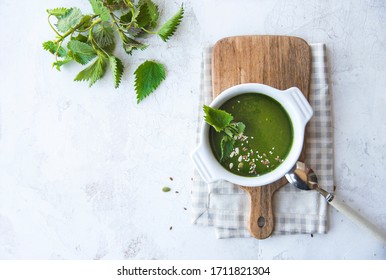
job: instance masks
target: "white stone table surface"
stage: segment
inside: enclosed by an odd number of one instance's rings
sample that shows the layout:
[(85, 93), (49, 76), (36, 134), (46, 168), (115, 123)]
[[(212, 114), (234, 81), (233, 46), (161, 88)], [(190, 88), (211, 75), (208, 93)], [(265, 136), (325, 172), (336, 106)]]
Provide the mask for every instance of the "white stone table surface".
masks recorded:
[[(277, 236), (261, 241), (252, 238), (240, 239), (217, 239), (213, 229), (191, 225), (190, 206), (190, 192), (193, 167), (188, 155), (195, 146), (199, 92), (201, 49), (225, 36), (249, 34), (277, 34), (299, 36), (310, 42), (326, 42), (328, 49), (334, 115), (335, 167), (337, 194), (386, 232), (386, 1), (376, 0), (367, 1), (247, 0), (158, 0), (164, 19), (174, 13), (180, 4), (184, 3), (185, 17), (176, 35), (167, 44), (154, 37), (148, 49), (129, 58), (118, 46), (116, 53), (122, 57), (127, 71), (118, 90), (114, 90), (110, 74), (90, 88), (86, 84), (71, 81), (81, 68), (76, 65), (65, 66), (60, 73), (51, 67), (53, 57), (42, 50), (41, 43), (54, 37), (47, 23), (46, 8), (79, 6), (86, 11), (89, 7), (87, 1), (22, 1), (0, 0), (0, 41), (0, 259), (386, 259), (386, 249), (337, 211), (329, 209), (330, 229), (326, 235), (299, 235)], [(166, 64), (168, 76), (155, 93), (136, 105), (132, 73), (137, 66), (147, 59), (156, 59)], [(160, 190), (166, 185), (173, 190), (167, 194)]]

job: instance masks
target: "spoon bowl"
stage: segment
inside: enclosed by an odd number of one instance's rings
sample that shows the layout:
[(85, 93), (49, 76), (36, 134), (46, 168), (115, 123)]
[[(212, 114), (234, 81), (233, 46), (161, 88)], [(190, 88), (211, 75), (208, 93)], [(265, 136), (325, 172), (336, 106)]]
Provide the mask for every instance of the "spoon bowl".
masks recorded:
[(305, 165), (303, 163), (299, 162), (296, 163), (296, 164), (285, 176), (289, 183), (294, 186), (302, 190), (310, 190), (310, 188), (307, 183), (307, 176), (305, 172), (303, 170), (301, 166), (301, 165)]
[(285, 175), (288, 181), (294, 186), (302, 190), (315, 190), (319, 192), (329, 203), (333, 199), (333, 195), (323, 189), (319, 187), (318, 180), (316, 175), (312, 169), (307, 167), (303, 162), (298, 161), (294, 167)]

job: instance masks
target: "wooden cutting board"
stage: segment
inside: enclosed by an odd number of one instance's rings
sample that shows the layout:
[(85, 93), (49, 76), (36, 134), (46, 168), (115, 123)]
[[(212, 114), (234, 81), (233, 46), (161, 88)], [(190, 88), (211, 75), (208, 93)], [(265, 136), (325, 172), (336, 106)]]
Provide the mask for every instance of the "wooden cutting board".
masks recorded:
[[(266, 36), (240, 36), (224, 38), (216, 43), (213, 49), (212, 58), (212, 76), (213, 98), (220, 94), (222, 91), (232, 86), (243, 83), (262, 83), (283, 90), (295, 86), (299, 88), (308, 99), (310, 87), (311, 63), (311, 53), (309, 45), (302, 39), (297, 37), (283, 36)], [(253, 236), (259, 239), (263, 239), (270, 236), (274, 228), (274, 221), (272, 199), (275, 191), (286, 184), (287, 180), (284, 177), (278, 181), (271, 184), (259, 187), (249, 187), (239, 186), (249, 194), (250, 202), (249, 230)], [(300, 159), (304, 158), (304, 151)]]

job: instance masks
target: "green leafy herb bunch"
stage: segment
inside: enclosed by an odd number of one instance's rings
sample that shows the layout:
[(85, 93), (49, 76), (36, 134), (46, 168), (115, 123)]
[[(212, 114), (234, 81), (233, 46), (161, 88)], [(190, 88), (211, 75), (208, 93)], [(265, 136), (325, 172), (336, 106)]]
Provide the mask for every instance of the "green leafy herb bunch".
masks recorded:
[(205, 114), (204, 118), (207, 123), (214, 128), (217, 132), (222, 134), (221, 143), (221, 156), (220, 160), (222, 161), (229, 157), (231, 153), (234, 148), (235, 142), (238, 137), (242, 136), (245, 130), (245, 124), (241, 122), (233, 122), (233, 116), (227, 112), (223, 110), (217, 109), (204, 105), (203, 109)]
[[(53, 67), (60, 70), (62, 66), (73, 61), (88, 66), (78, 73), (74, 81), (87, 81), (90, 87), (97, 81), (103, 77), (109, 65), (113, 76), (115, 88), (119, 87), (124, 70), (124, 66), (121, 60), (113, 54), (117, 39), (120, 41), (125, 52), (131, 56), (135, 50), (143, 50), (149, 46), (145, 43), (146, 35), (157, 35), (165, 42), (174, 34), (183, 17), (184, 11), (182, 6), (175, 14), (158, 28), (158, 22), (160, 14), (157, 4), (150, 0), (89, 0), (93, 13), (84, 15), (78, 7), (47, 9), (49, 25), (57, 35), (55, 39), (43, 43), (43, 48), (55, 56)], [(135, 79), (135, 89), (138, 103), (151, 94), (165, 78), (166, 72), (163, 64), (152, 60), (147, 60), (134, 71)], [(56, 21), (53, 25), (52, 20)]]

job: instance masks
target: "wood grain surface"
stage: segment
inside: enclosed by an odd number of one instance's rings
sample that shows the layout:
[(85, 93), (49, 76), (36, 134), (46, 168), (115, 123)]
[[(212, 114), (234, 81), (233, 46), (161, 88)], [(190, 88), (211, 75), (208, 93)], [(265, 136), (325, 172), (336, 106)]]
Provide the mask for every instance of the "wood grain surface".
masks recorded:
[[(263, 35), (265, 36), (242, 36), (228, 37), (221, 40), (216, 43), (213, 49), (212, 60), (212, 77), (213, 99), (224, 90), (235, 85), (243, 83), (262, 83), (283, 90), (295, 86), (299, 88), (308, 99), (310, 87), (311, 63), (311, 53), (309, 45), (302, 39), (297, 37)], [(270, 236), (274, 228), (274, 221), (272, 199), (275, 191), (286, 184), (287, 180), (283, 178), (271, 184), (259, 187), (249, 187), (239, 186), (249, 194), (250, 200), (249, 230), (254, 237), (260, 239), (264, 239)], [(304, 151), (299, 159), (304, 159)]]

